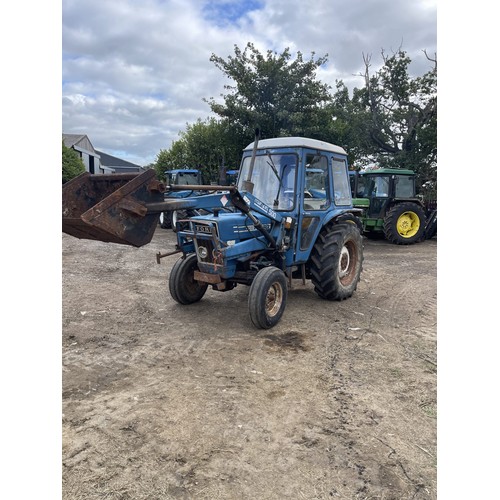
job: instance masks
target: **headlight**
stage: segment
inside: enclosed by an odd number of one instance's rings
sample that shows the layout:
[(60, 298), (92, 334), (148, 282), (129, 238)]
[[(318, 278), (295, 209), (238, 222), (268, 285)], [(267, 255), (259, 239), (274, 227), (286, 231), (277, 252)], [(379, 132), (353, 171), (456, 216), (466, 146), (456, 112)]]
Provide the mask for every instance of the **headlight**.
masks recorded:
[(202, 246), (199, 246), (198, 249), (198, 255), (201, 259), (205, 259), (208, 255), (208, 251), (206, 247)]

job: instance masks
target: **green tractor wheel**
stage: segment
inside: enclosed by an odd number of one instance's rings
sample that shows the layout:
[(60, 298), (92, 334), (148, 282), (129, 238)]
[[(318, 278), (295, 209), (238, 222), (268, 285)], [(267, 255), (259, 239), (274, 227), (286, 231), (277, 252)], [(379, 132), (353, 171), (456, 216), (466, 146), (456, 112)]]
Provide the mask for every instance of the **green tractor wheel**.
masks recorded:
[(387, 240), (395, 244), (406, 245), (415, 243), (419, 241), (423, 238), (426, 222), (426, 217), (423, 208), (415, 203), (407, 202), (394, 205), (387, 213), (384, 222), (384, 233)]

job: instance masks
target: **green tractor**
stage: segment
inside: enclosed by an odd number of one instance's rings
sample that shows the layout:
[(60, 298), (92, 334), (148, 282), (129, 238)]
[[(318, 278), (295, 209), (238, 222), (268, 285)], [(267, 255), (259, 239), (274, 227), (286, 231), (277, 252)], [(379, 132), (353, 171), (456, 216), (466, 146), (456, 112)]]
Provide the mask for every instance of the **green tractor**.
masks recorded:
[(415, 172), (411, 170), (384, 168), (377, 168), (358, 172), (350, 171), (350, 178), (353, 201), (353, 206), (363, 210), (362, 221), (364, 232), (368, 237), (382, 235), (390, 242), (401, 245), (409, 245), (434, 236), (437, 231), (437, 209), (436, 204), (425, 205), (420, 198), (416, 196), (415, 183)]

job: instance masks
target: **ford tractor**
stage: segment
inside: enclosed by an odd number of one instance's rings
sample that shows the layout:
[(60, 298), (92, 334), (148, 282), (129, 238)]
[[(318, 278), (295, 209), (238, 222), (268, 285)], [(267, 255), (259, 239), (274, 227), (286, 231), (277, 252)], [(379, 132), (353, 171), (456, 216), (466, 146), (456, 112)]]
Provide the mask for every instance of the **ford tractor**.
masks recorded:
[(317, 295), (328, 301), (339, 301), (352, 296), (358, 285), (363, 262), (362, 225), (358, 217), (362, 211), (352, 206), (346, 151), (341, 147), (317, 140), (295, 137), (258, 140), (256, 135), (256, 140), (244, 149), (237, 183), (233, 186), (190, 186), (194, 190), (205, 191), (209, 194), (178, 199), (164, 199), (164, 191), (187, 189), (182, 185), (165, 185), (156, 178), (152, 169), (132, 178), (84, 174), (63, 185), (63, 231), (74, 236), (137, 246), (145, 245), (151, 240), (160, 212), (176, 210), (195, 210), (204, 213), (177, 221), (176, 250), (155, 256), (158, 262), (167, 255), (180, 254), (169, 275), (169, 290), (173, 300), (187, 306), (201, 300), (209, 289), (225, 293), (241, 285), (249, 286), (248, 307), (250, 320), (257, 328), (269, 329), (279, 322), (285, 310), (289, 290), (294, 279), (310, 280)]

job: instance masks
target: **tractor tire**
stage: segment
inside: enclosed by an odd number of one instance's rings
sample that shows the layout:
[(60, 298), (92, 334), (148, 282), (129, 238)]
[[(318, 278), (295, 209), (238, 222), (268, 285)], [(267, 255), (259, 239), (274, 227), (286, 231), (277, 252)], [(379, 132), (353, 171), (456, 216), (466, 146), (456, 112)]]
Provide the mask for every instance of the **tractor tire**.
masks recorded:
[(193, 253), (185, 257), (181, 257), (174, 265), (171, 271), (169, 279), (169, 290), (172, 297), (175, 301), (181, 304), (186, 305), (197, 302), (203, 297), (208, 287), (207, 283), (198, 282), (194, 278), (194, 271), (198, 269), (197, 255)]
[[(188, 217), (188, 212), (185, 210), (176, 210), (172, 212), (171, 223), (172, 230), (176, 233), (178, 231), (178, 227), (177, 222)], [(180, 230), (182, 231), (188, 228), (189, 226), (190, 225), (186, 222), (182, 222), (180, 225)]]
[(171, 212), (161, 212), (160, 215), (159, 219), (160, 227), (164, 229), (170, 229), (172, 228), (171, 219)]
[(425, 239), (430, 239), (436, 236), (437, 234), (437, 213), (434, 213), (429, 216), (427, 223), (427, 226), (425, 230)]
[(426, 219), (424, 209), (416, 203), (408, 202), (404, 202), (394, 205), (387, 213), (384, 220), (384, 233), (387, 240), (393, 243), (401, 245), (407, 245), (416, 243), (422, 240), (425, 231)]
[(343, 300), (352, 296), (357, 287), (362, 269), (363, 257), (363, 241), (361, 233), (354, 223), (327, 225), (320, 233), (311, 253), (309, 265), (310, 273), (315, 292), (322, 298), (328, 300)]
[(285, 309), (287, 300), (288, 288), (287, 280), (284, 272), (275, 267), (266, 267), (259, 271), (252, 282), (249, 293), (248, 305), (251, 321), (257, 328), (266, 329), (271, 328), (277, 324), (281, 318)]

